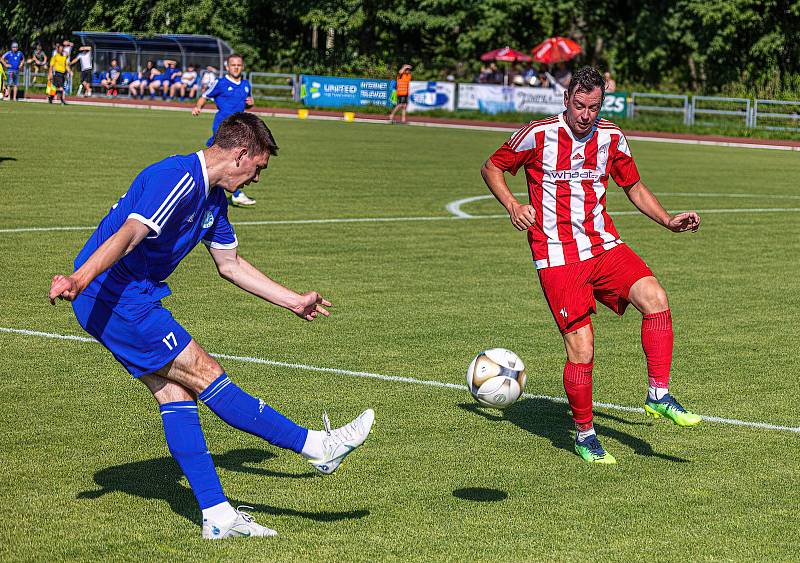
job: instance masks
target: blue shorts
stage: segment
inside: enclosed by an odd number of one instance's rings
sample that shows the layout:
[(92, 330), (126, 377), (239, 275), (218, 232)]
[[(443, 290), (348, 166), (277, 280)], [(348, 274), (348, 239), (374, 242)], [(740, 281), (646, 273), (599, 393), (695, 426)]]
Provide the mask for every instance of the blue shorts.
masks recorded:
[(72, 303), (73, 310), (80, 325), (111, 352), (117, 361), (135, 378), (155, 372), (175, 359), (191, 341), (191, 336), (173, 317), (170, 311), (163, 307), (160, 301), (115, 303), (80, 294)]
[(10, 71), (9, 69), (8, 74), (8, 85), (11, 86), (18, 86), (19, 80), (19, 71)]

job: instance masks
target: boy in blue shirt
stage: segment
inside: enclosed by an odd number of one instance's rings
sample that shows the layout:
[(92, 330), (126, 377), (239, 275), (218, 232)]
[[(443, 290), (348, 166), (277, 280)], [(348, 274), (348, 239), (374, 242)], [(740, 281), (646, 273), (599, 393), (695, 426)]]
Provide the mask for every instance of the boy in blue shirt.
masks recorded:
[(7, 81), (8, 86), (12, 89), (11, 99), (16, 102), (17, 98), (18, 88), (20, 73), (21, 75), (25, 62), (24, 55), (19, 49), (18, 42), (12, 42), (11, 46), (11, 50), (5, 53), (0, 60), (7, 71), (8, 76)]
[(206, 539), (276, 535), (275, 531), (255, 523), (251, 516), (233, 507), (225, 497), (201, 428), (196, 405), (197, 398), (229, 425), (301, 454), (323, 475), (334, 472), (346, 455), (365, 442), (375, 417), (370, 408), (346, 426), (331, 430), (327, 415), (323, 415), (324, 432), (301, 427), (235, 385), (217, 362), (189, 334), (160, 303), (171, 291), (164, 281), (199, 241), (205, 244), (222, 277), (255, 296), (285, 308), (307, 321), (329, 315), (330, 302), (314, 291), (299, 294), (270, 279), (237, 254), (238, 239), (227, 216), (227, 194), (241, 185), (256, 182), (278, 148), (267, 126), (254, 114), (236, 113), (221, 123), (211, 147), (192, 154), (169, 157), (144, 169), (101, 222), (75, 259), (75, 271), (69, 276), (56, 275), (52, 281), (48, 299), (54, 304), (57, 298), (71, 301), (76, 318), (84, 329), (106, 347), (133, 377), (145, 383), (159, 404), (168, 448), (187, 478), (202, 511), (202, 537)]
[[(211, 146), (216, 132), (220, 124), (225, 118), (234, 113), (241, 112), (253, 106), (252, 89), (248, 80), (242, 78), (243, 66), (243, 59), (241, 55), (231, 53), (227, 60), (227, 73), (224, 77), (212, 82), (209, 86), (201, 95), (192, 111), (193, 116), (199, 115), (208, 99), (213, 99), (218, 109), (212, 125), (212, 135), (207, 142), (207, 146)], [(249, 197), (238, 187), (232, 195), (231, 202), (237, 206), (253, 206), (257, 201)]]

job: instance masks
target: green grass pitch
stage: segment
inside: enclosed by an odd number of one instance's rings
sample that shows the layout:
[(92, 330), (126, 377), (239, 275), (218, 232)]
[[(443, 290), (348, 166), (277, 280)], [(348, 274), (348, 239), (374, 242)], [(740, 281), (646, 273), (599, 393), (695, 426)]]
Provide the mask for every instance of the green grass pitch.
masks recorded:
[[(131, 380), (108, 352), (97, 344), (0, 331), (3, 366), (0, 390), (1, 559), (6, 560), (524, 560), (797, 560), (800, 433), (709, 422), (691, 430), (647, 421), (642, 413), (596, 408), (597, 430), (620, 464), (614, 467), (589, 467), (574, 454), (566, 404), (525, 398), (505, 412), (483, 410), (462, 390), (229, 360), (221, 361), (235, 381), (302, 424), (319, 428), (323, 408), (338, 426), (369, 406), (378, 413), (373, 435), (332, 478), (318, 477), (299, 457), (227, 427), (203, 406), (201, 419), (227, 495), (281, 534), (276, 539), (203, 542), (195, 500), (167, 450), (156, 405), (143, 386)], [(243, 255), (282, 283), (299, 290), (316, 289), (334, 302), (332, 318), (307, 323), (242, 292), (218, 277), (204, 249), (194, 251), (173, 276), (167, 305), (200, 343), (214, 353), (458, 384), (473, 354), (496, 345), (515, 350), (529, 365), (528, 393), (561, 398), (562, 344), (538, 285), (526, 241), (505, 218), (448, 219), (447, 203), (488, 193), (479, 175), (480, 164), (508, 136), (502, 133), (274, 119), (268, 121), (282, 149), (258, 184), (247, 190), (259, 205), (231, 211)], [(800, 281), (797, 252), (800, 247), (800, 161), (796, 153), (631, 141), (643, 178), (669, 209), (698, 209), (704, 222), (698, 234), (671, 234), (635, 212), (614, 217), (623, 239), (645, 258), (668, 291), (676, 332), (673, 390), (683, 403), (700, 414), (784, 426), (798, 427)], [(143, 167), (168, 155), (198, 150), (209, 135), (211, 115), (4, 103), (0, 107), (0, 296), (0, 327), (83, 336), (66, 302), (52, 308), (45, 298), (52, 274), (67, 272), (90, 230), (14, 230), (95, 225)], [(636, 311), (619, 318), (602, 309), (594, 320), (597, 338), (594, 399), (639, 408), (645, 396), (646, 379)], [(475, 217), (503, 212), (493, 199), (466, 203), (461, 209)], [(634, 210), (617, 188), (610, 188), (609, 207), (613, 213)], [(441, 217), (441, 220), (312, 222), (306, 220)], [(509, 179), (514, 192), (525, 191), (522, 175)]]

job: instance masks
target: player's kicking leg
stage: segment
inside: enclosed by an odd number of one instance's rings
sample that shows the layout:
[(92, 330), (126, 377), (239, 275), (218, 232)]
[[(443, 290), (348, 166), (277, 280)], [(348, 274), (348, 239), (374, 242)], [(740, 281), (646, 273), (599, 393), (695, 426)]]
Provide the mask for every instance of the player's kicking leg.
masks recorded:
[(211, 456), (208, 450), (199, 419), (195, 394), (184, 387), (154, 373), (139, 378), (149, 389), (159, 404), (166, 440), (170, 452), (181, 468), (188, 481), (202, 512), (202, 537), (206, 539), (222, 539), (238, 537), (276, 536), (276, 531), (257, 524), (249, 514), (233, 507), (224, 494)]
[(656, 418), (665, 417), (680, 426), (694, 426), (701, 422), (701, 417), (685, 409), (669, 392), (669, 382), (674, 340), (671, 315), (668, 304), (666, 293), (655, 277), (649, 276), (641, 279), (632, 285), (629, 294), (629, 301), (643, 314), (641, 334), (642, 346), (647, 360), (648, 382), (648, 393), (644, 408), (647, 415)]
[(616, 459), (604, 449), (597, 437), (593, 424), (592, 401), (592, 375), (594, 351), (594, 342), (592, 326), (587, 315), (586, 324), (563, 334), (567, 355), (563, 376), (564, 385), (576, 429), (575, 450), (586, 462), (602, 464), (616, 464)]
[(314, 468), (325, 474), (333, 473), (347, 456), (364, 442), (370, 433), (374, 418), (373, 409), (368, 409), (347, 425), (331, 430), (327, 415), (323, 415), (324, 431), (316, 431), (303, 428), (271, 408), (262, 400), (248, 394), (233, 383), (220, 366), (202, 347), (192, 340), (171, 364), (166, 377), (198, 394), (198, 398), (206, 404), (214, 413), (231, 426), (262, 438), (273, 445), (291, 450), (305, 457)]

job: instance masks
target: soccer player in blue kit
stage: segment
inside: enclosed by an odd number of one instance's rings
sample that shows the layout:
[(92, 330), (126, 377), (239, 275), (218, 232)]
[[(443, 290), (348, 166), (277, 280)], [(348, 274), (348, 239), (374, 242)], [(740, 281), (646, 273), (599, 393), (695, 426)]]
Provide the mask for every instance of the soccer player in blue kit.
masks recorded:
[(132, 376), (145, 384), (158, 402), (168, 448), (184, 472), (202, 511), (202, 537), (208, 539), (276, 535), (275, 531), (257, 524), (250, 515), (233, 507), (225, 497), (201, 428), (197, 408), (198, 399), (229, 425), (301, 454), (322, 474), (331, 474), (348, 454), (365, 442), (374, 420), (374, 412), (369, 408), (346, 426), (331, 430), (327, 414), (323, 414), (324, 431), (309, 430), (298, 425), (239, 388), (216, 362), (163, 307), (160, 300), (171, 293), (164, 281), (199, 241), (205, 244), (222, 277), (255, 296), (285, 308), (307, 321), (327, 315), (330, 302), (314, 291), (299, 294), (275, 282), (237, 254), (238, 239), (228, 218), (226, 192), (256, 181), (278, 148), (268, 127), (254, 114), (237, 113), (221, 122), (211, 147), (188, 155), (171, 156), (144, 169), (99, 224), (75, 259), (75, 271), (69, 276), (57, 275), (52, 279), (49, 298), (54, 305), (57, 298), (71, 301), (76, 318), (84, 329), (106, 347)]
[[(227, 57), (227, 73), (224, 77), (214, 81), (209, 86), (201, 95), (192, 111), (193, 116), (199, 115), (209, 98), (214, 101), (218, 109), (212, 125), (212, 134), (207, 142), (207, 146), (211, 146), (219, 126), (225, 118), (234, 113), (241, 112), (253, 106), (252, 89), (248, 80), (242, 78), (243, 66), (243, 59), (241, 55), (232, 54)], [(232, 193), (231, 202), (237, 206), (252, 206), (257, 202), (245, 194), (240, 186)]]

